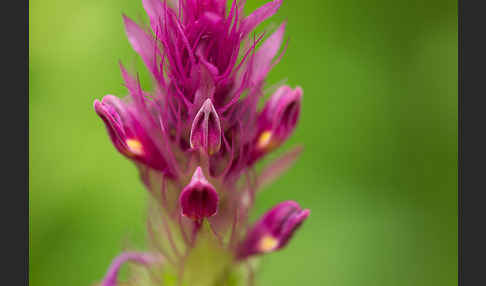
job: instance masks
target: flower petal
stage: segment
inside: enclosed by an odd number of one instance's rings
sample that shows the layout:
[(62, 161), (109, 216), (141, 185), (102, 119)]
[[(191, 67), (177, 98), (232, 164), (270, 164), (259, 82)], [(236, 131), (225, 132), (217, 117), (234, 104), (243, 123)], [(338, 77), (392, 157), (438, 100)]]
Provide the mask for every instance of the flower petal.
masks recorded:
[(142, 3), (146, 12), (149, 17), (153, 31), (156, 31), (158, 26), (163, 24), (164, 16), (164, 7), (162, 1), (158, 0), (142, 0)]
[(250, 165), (257, 161), (258, 159), (279, 147), (292, 133), (295, 128), (299, 118), (303, 91), (299, 86), (293, 90), (288, 86), (282, 86), (276, 91), (266, 103), (258, 118), (258, 131), (254, 139), (254, 143), (252, 153), (249, 162)]
[(159, 74), (157, 67), (156, 60), (157, 47), (154, 40), (152, 36), (148, 34), (142, 29), (132, 20), (124, 15), (123, 16), (126, 33), (129, 41), (133, 48), (141, 57), (145, 64), (152, 74), (157, 78)]
[(120, 255), (114, 259), (107, 273), (100, 286), (117, 286), (117, 277), (120, 269), (122, 265), (126, 262), (132, 262), (145, 265), (149, 265), (160, 261), (160, 258), (156, 257), (156, 256), (149, 253), (137, 252), (125, 252)]
[(152, 136), (154, 131), (147, 128), (148, 124), (142, 124), (146, 115), (134, 108), (133, 104), (127, 103), (112, 95), (107, 95), (100, 101), (95, 99), (94, 108), (96, 112), (104, 122), (112, 142), (119, 152), (130, 159), (148, 166), (156, 170), (164, 172), (167, 176), (173, 176), (173, 173), (169, 170), (167, 162), (164, 156), (158, 146), (159, 146)]
[(219, 199), (216, 191), (212, 185), (207, 181), (203, 174), (202, 170), (199, 166), (193, 175), (191, 181), (183, 190), (180, 195), (179, 199), (182, 215), (186, 216), (195, 220), (200, 220), (215, 215), (217, 211)]
[(203, 104), (201, 108), (196, 115), (193, 121), (191, 131), (190, 138), (190, 142), (191, 148), (196, 149), (200, 148), (205, 151), (210, 155), (214, 154), (219, 151), (221, 144), (221, 125), (219, 117), (209, 97)]
[(258, 84), (265, 79), (266, 75), (270, 70), (272, 66), (272, 61), (278, 52), (281, 46), (282, 41), (285, 30), (285, 23), (283, 23), (272, 35), (265, 40), (260, 47), (256, 53), (253, 59), (252, 74), (252, 79), (251, 79), (254, 84)]
[(282, 3), (282, 0), (275, 0), (265, 4), (256, 10), (248, 16), (243, 20), (241, 29), (242, 37), (244, 37), (250, 32), (259, 24), (263, 21), (270, 17), (277, 12)]
[(299, 204), (293, 201), (286, 201), (278, 204), (270, 210), (265, 213), (254, 225), (247, 234), (246, 238), (244, 240), (239, 246), (237, 254), (237, 258), (241, 260), (253, 255), (262, 254), (279, 250), (286, 246), (288, 242), (293, 235), (310, 213), (308, 209), (302, 210), (299, 205)]

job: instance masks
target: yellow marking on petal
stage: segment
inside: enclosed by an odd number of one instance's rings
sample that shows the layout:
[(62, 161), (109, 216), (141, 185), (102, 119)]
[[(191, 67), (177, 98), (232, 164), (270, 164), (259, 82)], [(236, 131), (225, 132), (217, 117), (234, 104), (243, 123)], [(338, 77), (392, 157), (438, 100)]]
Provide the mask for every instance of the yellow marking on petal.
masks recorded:
[(258, 140), (257, 147), (260, 149), (264, 149), (268, 146), (270, 145), (271, 140), (272, 136), (272, 132), (270, 131), (264, 131), (260, 136)]
[(275, 249), (278, 245), (279, 241), (277, 239), (270, 235), (266, 235), (262, 237), (259, 242), (258, 249), (262, 252), (269, 252), (275, 250)]
[(210, 156), (215, 154), (217, 150), (214, 148), (208, 148), (208, 153)]
[(127, 145), (130, 153), (131, 153), (134, 155), (143, 155), (143, 146), (139, 140), (133, 139), (127, 139), (126, 142)]
[(248, 191), (246, 192), (242, 195), (241, 202), (242, 204), (245, 208), (249, 206), (250, 202), (250, 198), (251, 199), (249, 194)]

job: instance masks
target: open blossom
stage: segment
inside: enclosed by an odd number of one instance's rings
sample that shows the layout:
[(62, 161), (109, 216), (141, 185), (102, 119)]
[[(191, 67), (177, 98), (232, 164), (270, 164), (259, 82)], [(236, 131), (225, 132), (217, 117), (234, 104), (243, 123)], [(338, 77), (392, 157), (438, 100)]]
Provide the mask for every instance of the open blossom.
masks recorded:
[(137, 165), (143, 183), (152, 195), (147, 225), (150, 247), (147, 253), (127, 252), (116, 258), (100, 285), (107, 286), (123, 285), (117, 283), (117, 273), (123, 262), (130, 262), (139, 266), (125, 285), (167, 285), (160, 281), (177, 281), (177, 285), (212, 285), (238, 277), (251, 283), (252, 273), (243, 274), (240, 266), (246, 264), (251, 257), (279, 250), (287, 245), (292, 236), (309, 214), (309, 210), (302, 209), (296, 202), (288, 201), (279, 204), (266, 213), (252, 227), (248, 219), (257, 191), (288, 168), (298, 155), (301, 149), (294, 149), (268, 165), (259, 175), (254, 172), (254, 165), (282, 144), (293, 132), (299, 119), (303, 90), (299, 87), (279, 86), (260, 110), (257, 106), (264, 95), (263, 88), (267, 74), (279, 61), (283, 53), (282, 46), (285, 24), (280, 25), (271, 35), (251, 33), (256, 26), (277, 12), (283, 1), (272, 0), (245, 17), (243, 12), (245, 0), (234, 0), (228, 9), (225, 0), (141, 0), (150, 20), (150, 27), (145, 28), (123, 15), (127, 37), (134, 50), (138, 53), (153, 77), (155, 86), (152, 92), (142, 90), (138, 78), (129, 72), (120, 64), (123, 79), (129, 95), (123, 99), (110, 95), (94, 102), (94, 109), (103, 121), (113, 144), (118, 151)]
[(195, 172), (190, 182), (182, 191), (180, 195), (179, 200), (182, 215), (193, 219), (200, 222), (203, 219), (215, 215), (217, 211), (219, 197), (213, 186), (208, 182), (204, 176), (200, 167), (198, 167)]

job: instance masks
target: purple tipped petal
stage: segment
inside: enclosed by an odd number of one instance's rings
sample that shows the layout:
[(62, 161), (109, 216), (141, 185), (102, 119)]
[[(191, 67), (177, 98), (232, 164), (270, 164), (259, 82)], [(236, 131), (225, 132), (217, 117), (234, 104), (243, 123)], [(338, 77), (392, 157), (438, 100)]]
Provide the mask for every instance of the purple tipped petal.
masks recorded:
[(108, 102), (117, 101), (117, 100), (114, 96), (110, 95), (106, 95), (103, 99), (101, 103), (97, 98), (94, 102), (94, 108), (97, 114), (98, 114), (105, 124), (106, 128), (113, 143), (120, 153), (124, 153), (129, 150), (127, 150), (126, 140), (127, 136), (123, 128), (122, 122), (117, 110)]
[(164, 19), (164, 8), (163, 4), (161, 0), (142, 0), (143, 6), (150, 20), (152, 29), (155, 31), (159, 24), (161, 24)]
[(126, 32), (129, 41), (133, 48), (141, 57), (147, 67), (157, 79), (159, 75), (156, 60), (156, 51), (157, 51), (155, 42), (152, 36), (148, 34), (142, 29), (132, 20), (125, 16), (123, 16)]
[(183, 1), (183, 9), (186, 14), (185, 17), (185, 23), (189, 22), (196, 21), (200, 19), (202, 14), (206, 12), (210, 12), (224, 17), (225, 11), (226, 0), (199, 0), (195, 1), (191, 0), (189, 1)]
[(237, 256), (238, 259), (244, 259), (249, 256), (276, 251), (286, 246), (286, 245), (295, 232), (301, 225), (311, 212), (308, 209), (302, 210), (296, 202), (292, 201), (288, 201), (278, 204), (266, 213), (263, 216), (253, 227), (248, 233), (245, 239), (239, 248)]
[(153, 255), (148, 253), (134, 252), (125, 252), (120, 255), (114, 259), (107, 273), (100, 286), (117, 286), (117, 279), (118, 273), (122, 265), (126, 262), (132, 262), (145, 265), (149, 265), (157, 262), (161, 259)]
[(212, 216), (216, 214), (218, 206), (219, 198), (217, 193), (213, 186), (207, 181), (203, 174), (202, 169), (198, 166), (190, 182), (183, 190), (180, 195), (179, 200), (182, 212), (183, 215), (196, 220), (200, 220)]
[(259, 118), (260, 122), (275, 130), (280, 136), (282, 138), (289, 135), (288, 133), (296, 126), (300, 112), (300, 106), (303, 93), (302, 89), (298, 87), (293, 90), (287, 86), (282, 86), (274, 93), (265, 106)]
[(285, 247), (292, 237), (295, 232), (301, 225), (304, 221), (310, 214), (310, 209), (306, 209), (299, 212), (290, 215), (290, 216), (286, 221), (282, 227), (281, 234), (281, 238), (279, 246), (279, 249)]
[(300, 113), (302, 93), (303, 95), (302, 88), (298, 87), (293, 91), (291, 91), (281, 98), (280, 102), (279, 102), (278, 119), (276, 117), (274, 124), (276, 126), (276, 133), (281, 140), (285, 140), (291, 133), (294, 129), (297, 123)]
[(270, 2), (269, 2), (264, 5), (256, 10), (251, 14), (243, 20), (241, 31), (244, 38), (247, 34), (251, 31), (259, 24), (277, 12), (282, 3), (282, 0), (275, 0)]
[(207, 99), (203, 104), (193, 120), (190, 137), (190, 142), (191, 148), (196, 149), (200, 149), (204, 150), (211, 155), (219, 151), (221, 144), (221, 129), (220, 120), (218, 115), (210, 99)]
[(285, 23), (283, 23), (271, 36), (266, 39), (256, 53), (253, 61), (252, 72), (252, 81), (257, 84), (264, 80), (267, 74), (272, 67), (272, 62), (279, 50), (282, 42), (285, 29)]
[(94, 101), (94, 109), (103, 121), (109, 134), (111, 140), (118, 151), (128, 158), (144, 164), (156, 170), (163, 171), (168, 175), (172, 175), (167, 168), (167, 163), (160, 151), (156, 146), (155, 142), (152, 140), (147, 131), (141, 123), (141, 119), (131, 105), (112, 95), (106, 95), (100, 103), (99, 99)]
[(282, 144), (292, 133), (299, 119), (303, 91), (299, 86), (294, 90), (287, 86), (282, 86), (277, 90), (267, 102), (264, 107), (258, 118), (259, 131), (258, 131), (254, 141), (254, 149), (251, 156), (250, 163), (251, 164), (267, 153), (270, 152)]

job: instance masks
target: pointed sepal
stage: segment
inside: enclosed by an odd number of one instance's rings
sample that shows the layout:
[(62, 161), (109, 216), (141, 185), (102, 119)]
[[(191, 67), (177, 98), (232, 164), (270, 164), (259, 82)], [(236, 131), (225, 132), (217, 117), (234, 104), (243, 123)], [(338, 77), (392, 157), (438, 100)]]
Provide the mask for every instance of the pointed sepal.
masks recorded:
[(212, 103), (211, 99), (208, 98), (202, 105), (200, 109), (197, 113), (193, 121), (191, 129), (190, 138), (190, 144), (191, 148), (196, 149), (202, 150), (206, 152), (210, 155), (214, 154), (218, 152), (221, 146), (221, 126), (220, 119)]

